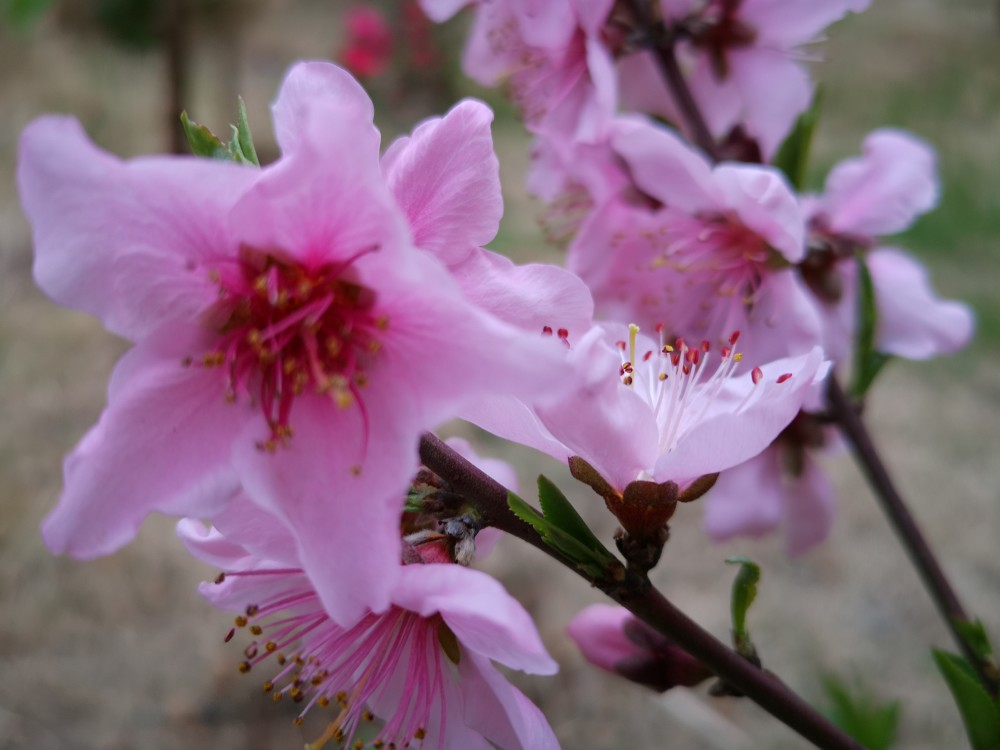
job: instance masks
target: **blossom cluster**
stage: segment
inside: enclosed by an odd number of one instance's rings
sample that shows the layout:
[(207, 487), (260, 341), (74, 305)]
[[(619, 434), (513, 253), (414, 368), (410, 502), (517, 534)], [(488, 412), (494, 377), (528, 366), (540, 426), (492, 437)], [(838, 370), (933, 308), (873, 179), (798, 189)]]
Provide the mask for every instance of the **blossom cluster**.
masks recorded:
[[(878, 238), (901, 231), (937, 200), (933, 153), (915, 137), (886, 129), (869, 136), (862, 156), (835, 166), (820, 195), (801, 195), (770, 161), (812, 96), (800, 51), (827, 24), (867, 3), (662, 0), (655, 14), (719, 151), (710, 155), (693, 146), (676, 92), (663, 85), (641, 2), (478, 0), (464, 65), (482, 83), (506, 80), (535, 139), (531, 187), (547, 204), (547, 224), (567, 242), (566, 267), (515, 263), (488, 250), (504, 211), (487, 106), (467, 99), (382, 150), (370, 99), (349, 73), (328, 63), (300, 63), (290, 70), (272, 107), (280, 158), (264, 168), (187, 156), (119, 160), (94, 146), (72, 118), (42, 117), (23, 134), (18, 177), (23, 206), (34, 229), (36, 283), (58, 303), (91, 313), (133, 345), (112, 373), (106, 410), (65, 461), (65, 490), (41, 529), (50, 549), (83, 559), (108, 554), (132, 540), (143, 519), (154, 511), (182, 518), (177, 531), (190, 552), (224, 571), (202, 593), (252, 635), (239, 669), (266, 673), (265, 691), (334, 716), (313, 746), (556, 748), (558, 744), (541, 714), (492, 664), (546, 675), (556, 670), (527, 612), (492, 577), (471, 568), (487, 537), (472, 517), (443, 528), (410, 508), (421, 434), (457, 417), (567, 462), (636, 540), (658, 539), (678, 502), (706, 495), (706, 528), (716, 538), (767, 531), (787, 520), (790, 551), (800, 553), (826, 537), (833, 498), (811, 454), (826, 442), (813, 414), (823, 409), (823, 377), (854, 356), (862, 267), (874, 286), (880, 353), (919, 359), (953, 351), (970, 337), (972, 320), (965, 306), (936, 299), (918, 262)], [(692, 658), (643, 634), (610, 650), (632, 657), (638, 645), (679, 670), (670, 684), (693, 684), (708, 675)], [(626, 626), (620, 614), (607, 612), (576, 626), (574, 635), (605, 669), (620, 661), (591, 646)], [(430, 17), (444, 21), (468, 2), (422, 0)]]

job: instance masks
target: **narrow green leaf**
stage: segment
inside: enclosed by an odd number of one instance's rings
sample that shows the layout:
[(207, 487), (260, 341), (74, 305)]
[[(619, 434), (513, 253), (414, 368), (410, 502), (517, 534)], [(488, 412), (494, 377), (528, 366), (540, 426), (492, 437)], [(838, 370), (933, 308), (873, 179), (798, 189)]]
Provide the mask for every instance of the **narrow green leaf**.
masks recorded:
[(822, 99), (822, 91), (818, 88), (809, 108), (798, 117), (791, 131), (779, 148), (773, 160), (773, 165), (782, 171), (796, 190), (803, 190), (812, 140), (818, 122)]
[(856, 690), (854, 696), (845, 684), (834, 677), (829, 676), (823, 679), (824, 688), (832, 705), (827, 713), (833, 723), (869, 750), (890, 750), (895, 739), (901, 715), (901, 707), (898, 701), (883, 704), (867, 690)]
[(734, 557), (726, 559), (725, 563), (741, 565), (733, 583), (731, 597), (731, 612), (734, 638), (738, 641), (750, 641), (749, 633), (746, 627), (746, 614), (757, 595), (757, 584), (760, 579), (760, 566), (745, 557)]
[(540, 475), (537, 481), (539, 492), (539, 501), (546, 520), (585, 545), (603, 548), (602, 544), (559, 488), (544, 475)]
[(974, 669), (964, 658), (938, 649), (932, 649), (934, 660), (939, 670), (947, 683), (960, 712), (973, 750), (997, 750), (1000, 746), (1000, 702), (992, 698), (981, 685)]
[(230, 156), (226, 145), (205, 126), (199, 124), (190, 119), (185, 110), (180, 116), (182, 126), (193, 154), (200, 157), (229, 160)]
[(236, 156), (238, 161), (255, 166), (260, 166), (258, 157), (255, 149), (249, 124), (244, 100), (239, 96), (238, 101), (238, 122), (233, 128), (233, 136), (230, 146), (230, 151)]
[(858, 324), (855, 340), (854, 359), (855, 371), (850, 391), (853, 396), (859, 398), (863, 396), (871, 386), (878, 374), (891, 357), (875, 350), (875, 340), (877, 325), (877, 311), (874, 287), (866, 261), (859, 253), (856, 259), (858, 282)]
[(620, 566), (619, 561), (593, 536), (593, 543), (580, 540), (566, 532), (513, 493), (508, 493), (508, 505), (516, 516), (533, 527), (545, 542), (594, 579), (605, 579), (612, 568)]

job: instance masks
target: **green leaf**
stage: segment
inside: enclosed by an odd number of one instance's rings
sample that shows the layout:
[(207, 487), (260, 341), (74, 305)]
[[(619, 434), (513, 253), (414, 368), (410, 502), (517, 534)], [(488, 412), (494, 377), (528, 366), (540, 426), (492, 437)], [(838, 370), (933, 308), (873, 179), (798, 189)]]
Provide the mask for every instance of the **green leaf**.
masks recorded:
[[(551, 519), (533, 508), (513, 493), (508, 493), (508, 505), (515, 515), (533, 527), (545, 542), (593, 579), (602, 580), (607, 579), (613, 569), (622, 567), (620, 563), (583, 524), (587, 531), (578, 538), (574, 534), (574, 522), (570, 522), (568, 531), (558, 524), (566, 521), (565, 515), (566, 509), (560, 505), (568, 502), (560, 491), (561, 500), (549, 496), (545, 502), (555, 511)], [(578, 523), (584, 523), (577, 515)], [(572, 514), (576, 515), (575, 511), (570, 507)]]
[(224, 160), (229, 160), (230, 156), (226, 145), (205, 126), (199, 124), (189, 119), (185, 110), (180, 116), (182, 126), (194, 156)]
[(29, 28), (40, 20), (53, 4), (54, 0), (0, 0), (0, 11), (11, 25), (21, 30)]
[(867, 690), (861, 689), (852, 694), (845, 684), (834, 677), (829, 676), (823, 679), (824, 688), (832, 705), (827, 713), (833, 723), (869, 750), (889, 750), (894, 742), (901, 715), (901, 707), (898, 701), (883, 704)]
[(253, 142), (252, 134), (249, 125), (245, 104), (242, 97), (238, 97), (238, 121), (236, 125), (232, 126), (233, 136), (228, 148), (235, 160), (249, 165), (260, 166), (259, 161)]
[(544, 475), (540, 475), (537, 481), (539, 492), (539, 501), (545, 519), (572, 537), (589, 546), (598, 547), (604, 547), (559, 488)]
[(1000, 699), (992, 698), (982, 686), (974, 669), (963, 657), (937, 649), (932, 649), (934, 660), (945, 680), (959, 709), (973, 750), (997, 750), (1000, 746)]
[(803, 190), (810, 151), (813, 136), (818, 122), (822, 99), (822, 90), (818, 88), (809, 108), (798, 117), (790, 133), (780, 147), (773, 160), (773, 165), (782, 171), (796, 190)]
[(737, 643), (737, 650), (743, 653), (739, 646), (742, 641), (750, 646), (750, 637), (746, 625), (746, 614), (757, 595), (757, 584), (760, 579), (760, 566), (745, 557), (734, 557), (726, 559), (726, 564), (736, 564), (741, 566), (733, 582), (731, 597), (731, 612), (734, 638)]
[(877, 324), (877, 310), (873, 283), (864, 257), (859, 253), (856, 259), (858, 279), (858, 325), (856, 334), (854, 355), (855, 371), (849, 393), (857, 398), (864, 396), (881, 370), (891, 357), (875, 350), (875, 340)]
[(964, 640), (970, 647), (975, 654), (985, 661), (991, 660), (994, 652), (984, 627), (980, 620), (969, 621), (956, 619), (954, 624)]

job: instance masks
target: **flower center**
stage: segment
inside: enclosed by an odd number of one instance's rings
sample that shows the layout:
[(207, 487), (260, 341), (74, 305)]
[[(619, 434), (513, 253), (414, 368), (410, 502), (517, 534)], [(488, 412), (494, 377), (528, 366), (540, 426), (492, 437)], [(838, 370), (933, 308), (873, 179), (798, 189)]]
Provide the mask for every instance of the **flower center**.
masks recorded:
[[(342, 747), (382, 749), (412, 747), (424, 740), (430, 723), (444, 723), (444, 683), (453, 678), (443, 655), (457, 664), (461, 648), (439, 615), (426, 617), (395, 607), (382, 614), (370, 613), (348, 630), (331, 621), (303, 571), (295, 569), (225, 572), (217, 581), (233, 576), (260, 576), (272, 594), (234, 619), (235, 625), (225, 639), (231, 640), (237, 629), (247, 628), (255, 638), (246, 648), (238, 670), (245, 674), (270, 657), (279, 671), (262, 685), (276, 703), (284, 698), (305, 704), (294, 723), (301, 725), (312, 707), (331, 708), (336, 714), (320, 737), (305, 746), (310, 750), (319, 750), (331, 741)], [(395, 707), (376, 731), (373, 707), (384, 706), (391, 699)], [(359, 734), (373, 739), (354, 739)]]
[(232, 403), (244, 396), (260, 407), (271, 433), (258, 447), (271, 452), (293, 435), (290, 418), (294, 398), (309, 391), (328, 395), (340, 409), (358, 405), (367, 428), (366, 413), (360, 391), (367, 384), (367, 373), (382, 347), (378, 336), (388, 328), (388, 318), (376, 313), (376, 295), (372, 290), (351, 280), (346, 274), (354, 260), (377, 248), (367, 248), (344, 262), (311, 268), (276, 253), (266, 253), (244, 246), (235, 262), (212, 273), (219, 287), (219, 301), (207, 312), (205, 323), (220, 335), (215, 347), (200, 359), (201, 365), (222, 370), (226, 397)]
[[(623, 359), (618, 373), (623, 384), (636, 392), (648, 403), (654, 414), (659, 430), (659, 450), (661, 454), (673, 450), (689, 427), (704, 419), (710, 407), (716, 402), (743, 355), (733, 350), (740, 336), (738, 330), (730, 336), (727, 344), (718, 349), (718, 364), (711, 364), (713, 348), (710, 342), (704, 341), (693, 347), (680, 337), (672, 344), (666, 343), (663, 325), (656, 326), (660, 341), (658, 349), (637, 349), (638, 325), (629, 325), (629, 340), (616, 342)], [(758, 367), (750, 375), (755, 386), (760, 382), (762, 374)], [(739, 411), (750, 398), (749, 394), (732, 411)]]

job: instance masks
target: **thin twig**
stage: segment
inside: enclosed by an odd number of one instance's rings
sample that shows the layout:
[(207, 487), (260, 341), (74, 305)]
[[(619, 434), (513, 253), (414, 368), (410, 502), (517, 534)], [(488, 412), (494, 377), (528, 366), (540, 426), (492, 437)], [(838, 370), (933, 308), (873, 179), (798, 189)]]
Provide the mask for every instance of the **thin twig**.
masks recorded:
[(839, 427), (851, 444), (862, 469), (935, 604), (943, 617), (967, 660), (974, 665), (985, 688), (995, 697), (998, 687), (996, 677), (990, 674), (991, 668), (975, 651), (960, 629), (960, 623), (972, 622), (939, 564), (927, 541), (893, 482), (878, 452), (864, 423), (840, 385), (835, 375), (831, 373), (828, 383), (828, 406)]
[[(633, 586), (607, 586), (570, 565), (572, 569), (593, 585), (598, 586), (637, 617), (671, 639), (710, 668), (721, 678), (734, 686), (776, 718), (823, 750), (863, 750), (862, 746), (845, 734), (774, 676), (748, 662), (681, 612), (645, 579), (636, 577)], [(508, 490), (467, 461), (433, 435), (425, 434), (420, 441), (420, 457), (425, 466), (447, 482), (450, 489), (463, 495), (477, 510), (483, 520), (531, 544), (564, 564), (568, 561), (546, 544), (532, 527), (515, 516), (508, 506)]]
[(681, 70), (676, 55), (676, 38), (661, 22), (654, 19), (650, 10), (648, 0), (628, 0), (628, 5), (637, 24), (642, 30), (681, 115), (696, 144), (715, 162), (719, 160), (718, 144), (712, 135)]

